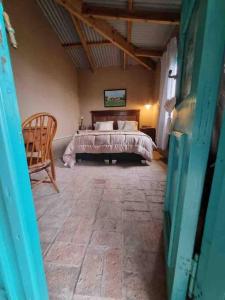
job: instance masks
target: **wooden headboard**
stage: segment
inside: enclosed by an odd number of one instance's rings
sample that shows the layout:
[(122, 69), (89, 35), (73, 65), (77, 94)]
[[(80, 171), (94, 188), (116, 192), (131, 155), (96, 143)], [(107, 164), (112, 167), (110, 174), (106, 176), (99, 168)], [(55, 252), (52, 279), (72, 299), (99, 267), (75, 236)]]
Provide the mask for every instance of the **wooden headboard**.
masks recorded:
[(98, 122), (109, 121), (114, 121), (114, 129), (118, 129), (117, 122), (118, 120), (137, 121), (138, 123), (138, 130), (139, 128), (139, 122), (140, 114), (140, 110), (104, 110), (100, 111), (91, 111), (92, 119), (92, 129), (94, 129), (94, 123)]

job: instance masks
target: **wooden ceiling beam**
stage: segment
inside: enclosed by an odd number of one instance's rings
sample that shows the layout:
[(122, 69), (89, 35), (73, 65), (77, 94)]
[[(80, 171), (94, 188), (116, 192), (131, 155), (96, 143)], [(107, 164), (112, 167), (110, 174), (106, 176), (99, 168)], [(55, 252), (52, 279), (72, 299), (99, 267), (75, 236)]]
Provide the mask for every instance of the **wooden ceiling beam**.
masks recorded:
[[(110, 41), (106, 40), (102, 41), (92, 42), (86, 42), (89, 47), (92, 46), (99, 46), (112, 45), (112, 43)], [(61, 45), (65, 48), (72, 48), (70, 47), (77, 48), (75, 47), (79, 48), (83, 45), (79, 42), (77, 43), (65, 43)]]
[(54, 0), (60, 4), (64, 7), (74, 16), (87, 25), (93, 28), (97, 32), (116, 46), (130, 56), (140, 64), (149, 70), (153, 70), (156, 68), (156, 64), (153, 60), (149, 59), (135, 56), (135, 48), (132, 44), (128, 43), (126, 39), (116, 30), (108, 23), (106, 21), (92, 17), (83, 15), (82, 10), (82, 0)]
[(180, 13), (178, 12), (160, 11), (151, 11), (131, 10), (131, 11), (123, 9), (115, 8), (117, 9), (106, 7), (98, 7), (91, 5), (85, 4), (85, 2), (82, 6), (82, 14), (86, 15), (86, 16), (99, 18), (104, 19), (117, 19), (126, 21), (141, 22), (145, 22), (165, 24), (179, 24), (180, 20)]
[(94, 72), (95, 68), (95, 66), (90, 50), (88, 45), (86, 41), (86, 39), (81, 27), (80, 22), (75, 16), (71, 15), (73, 23), (75, 27), (79, 37), (84, 50), (88, 59), (89, 64), (92, 71)]
[(135, 52), (136, 56), (141, 57), (161, 57), (163, 53), (163, 50), (157, 49), (147, 49), (138, 48)]
[[(135, 48), (135, 55), (138, 57), (161, 57), (163, 53), (164, 50), (162, 49), (149, 49), (139, 48)], [(105, 41), (90, 42), (86, 42), (89, 47), (98, 47), (111, 45), (111, 46), (115, 45), (110, 42), (111, 41), (103, 40)], [(76, 43), (66, 43), (62, 44), (62, 47), (67, 48), (78, 48), (82, 47), (81, 41)]]

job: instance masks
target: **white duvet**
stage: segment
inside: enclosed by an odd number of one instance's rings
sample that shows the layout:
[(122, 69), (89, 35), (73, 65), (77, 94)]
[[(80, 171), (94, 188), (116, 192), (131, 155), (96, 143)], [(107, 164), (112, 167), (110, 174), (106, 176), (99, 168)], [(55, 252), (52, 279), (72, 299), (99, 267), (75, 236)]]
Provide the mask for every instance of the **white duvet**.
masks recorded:
[(141, 155), (145, 160), (150, 161), (152, 160), (153, 148), (156, 147), (154, 143), (150, 137), (143, 133), (139, 131), (121, 131), (117, 130), (109, 131), (98, 131), (93, 130), (89, 131), (81, 131), (75, 134), (67, 147), (63, 156), (63, 160), (66, 166), (72, 167), (76, 161), (76, 153), (91, 153), (95, 154), (102, 153), (133, 153)]

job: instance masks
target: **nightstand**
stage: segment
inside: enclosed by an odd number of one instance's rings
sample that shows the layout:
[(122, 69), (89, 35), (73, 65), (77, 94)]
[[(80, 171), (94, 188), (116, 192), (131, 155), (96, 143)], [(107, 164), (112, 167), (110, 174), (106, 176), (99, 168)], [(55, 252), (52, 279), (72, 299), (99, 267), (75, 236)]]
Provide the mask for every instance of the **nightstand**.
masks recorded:
[(155, 142), (156, 134), (156, 129), (152, 127), (142, 127), (141, 126), (140, 131), (151, 137), (154, 142)]

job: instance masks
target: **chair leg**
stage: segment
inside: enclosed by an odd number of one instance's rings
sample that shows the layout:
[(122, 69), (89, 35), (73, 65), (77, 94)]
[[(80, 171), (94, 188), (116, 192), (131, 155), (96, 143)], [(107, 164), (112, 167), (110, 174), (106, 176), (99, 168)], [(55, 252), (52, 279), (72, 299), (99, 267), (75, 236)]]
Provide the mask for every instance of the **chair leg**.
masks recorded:
[(45, 170), (47, 173), (49, 177), (51, 182), (53, 185), (55, 189), (58, 193), (60, 192), (52, 175), (48, 168), (45, 169)]
[(56, 180), (55, 167), (53, 153), (51, 148), (50, 153), (51, 167), (51, 171), (53, 179)]

